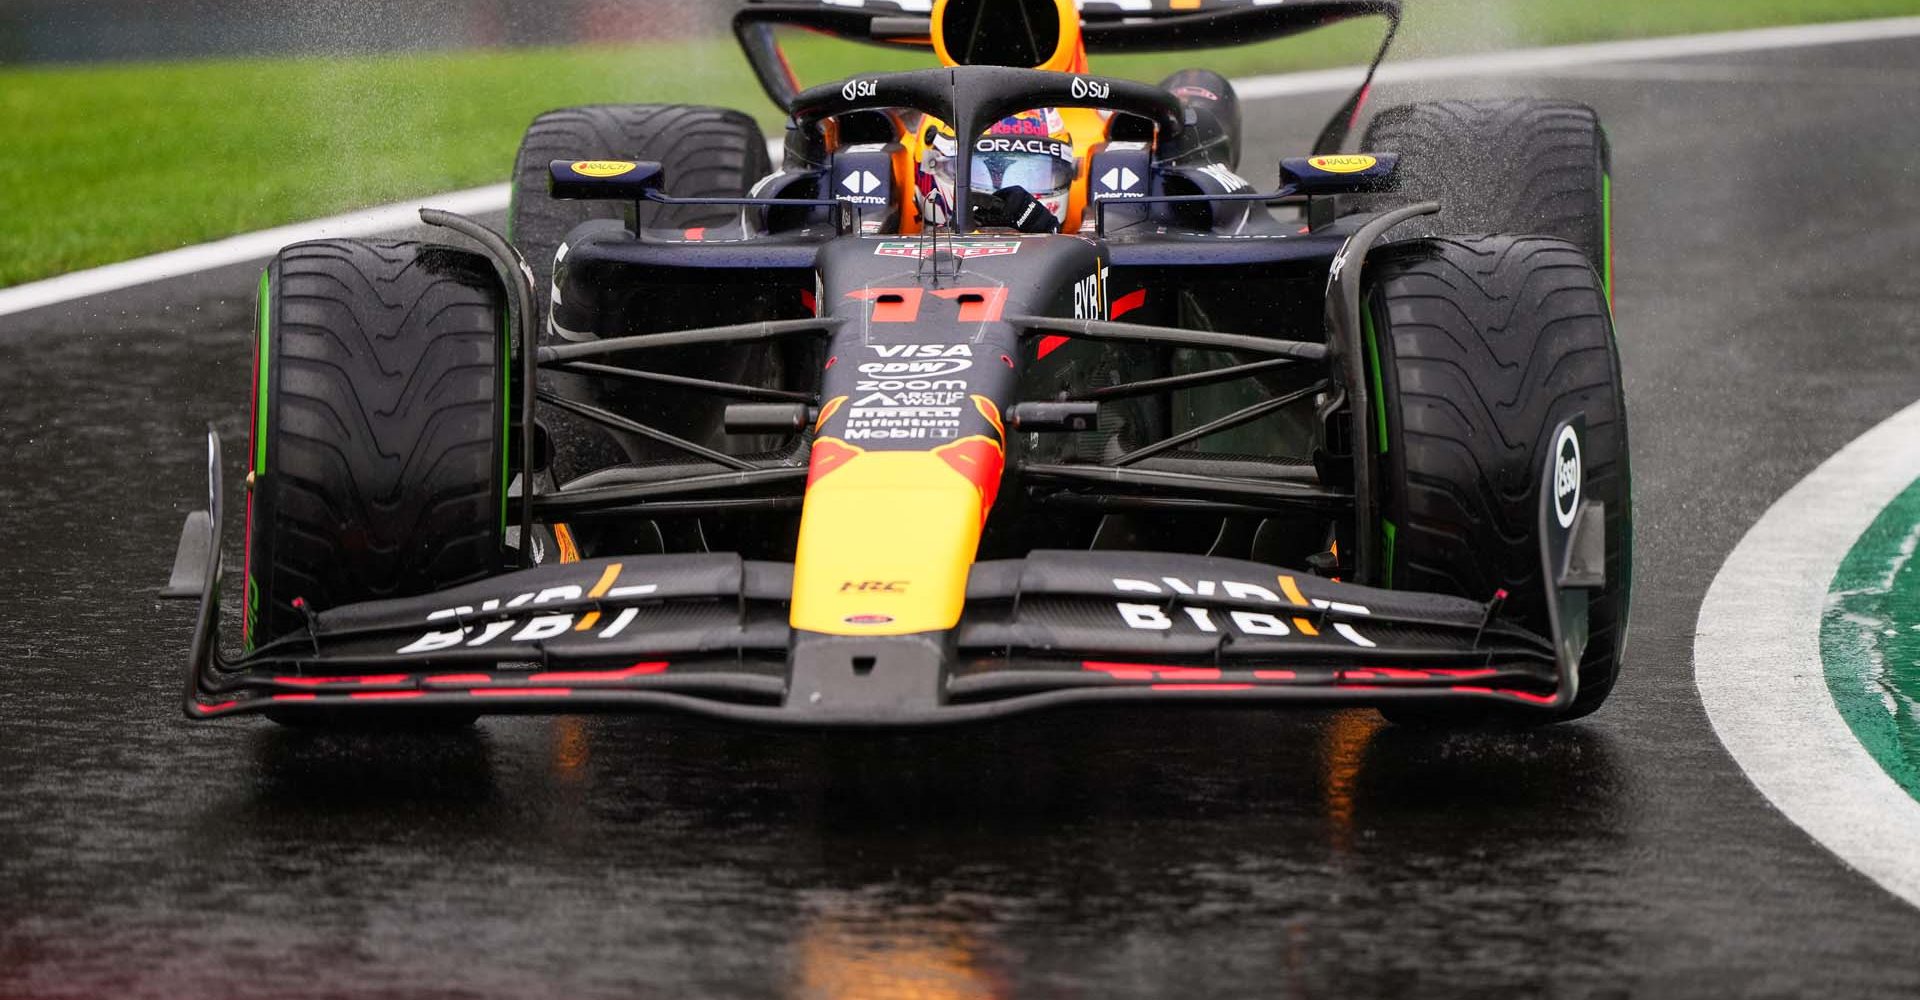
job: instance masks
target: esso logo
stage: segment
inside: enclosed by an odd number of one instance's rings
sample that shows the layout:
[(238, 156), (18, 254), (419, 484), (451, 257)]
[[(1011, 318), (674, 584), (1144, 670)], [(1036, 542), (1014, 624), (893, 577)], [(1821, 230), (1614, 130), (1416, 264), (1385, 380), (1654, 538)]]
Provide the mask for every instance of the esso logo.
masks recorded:
[(850, 102), (862, 98), (878, 96), (877, 81), (869, 80), (854, 79), (848, 81), (841, 92), (844, 99)]
[(1563, 429), (1555, 446), (1555, 473), (1554, 477), (1555, 511), (1558, 522), (1563, 529), (1572, 528), (1581, 500), (1583, 469), (1580, 442), (1573, 427), (1569, 426)]
[(1096, 99), (1103, 100), (1109, 99), (1111, 95), (1111, 89), (1108, 84), (1093, 80), (1076, 77), (1072, 82), (1071, 91), (1073, 99), (1078, 100)]

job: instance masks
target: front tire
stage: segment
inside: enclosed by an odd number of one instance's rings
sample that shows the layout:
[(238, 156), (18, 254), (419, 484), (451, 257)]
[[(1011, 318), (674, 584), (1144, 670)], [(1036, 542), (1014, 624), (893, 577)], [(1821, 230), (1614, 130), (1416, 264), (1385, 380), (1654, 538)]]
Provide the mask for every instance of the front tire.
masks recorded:
[(1605, 504), (1606, 584), (1590, 598), (1590, 633), (1576, 703), (1558, 715), (1492, 706), (1462, 709), (1404, 704), (1384, 711), (1393, 722), (1527, 724), (1575, 719), (1591, 713), (1607, 698), (1618, 677), (1629, 608), (1633, 511), (1627, 429), (1619, 360), (1608, 306), (1597, 276), (1577, 246), (1541, 236), (1419, 239), (1380, 250), (1367, 265), (1374, 277), (1365, 332), (1383, 390), (1372, 418), (1382, 421), (1383, 518), (1391, 587), (1487, 600), (1500, 588), (1510, 592), (1508, 612), (1544, 636), (1548, 631), (1537, 527), (1541, 475), (1557, 424), (1578, 412), (1586, 415), (1586, 496)]
[[(311, 612), (367, 601), (417, 596), (485, 578), (504, 568), (505, 437), (510, 395), (505, 292), (486, 258), (457, 248), (403, 242), (323, 240), (284, 249), (263, 274), (258, 317), (254, 419), (245, 562), (243, 642), (249, 650), (303, 630)], [(387, 717), (413, 727), (446, 725), (446, 713), (400, 713)], [(274, 718), (289, 722), (331, 724), (331, 715), (277, 711)]]

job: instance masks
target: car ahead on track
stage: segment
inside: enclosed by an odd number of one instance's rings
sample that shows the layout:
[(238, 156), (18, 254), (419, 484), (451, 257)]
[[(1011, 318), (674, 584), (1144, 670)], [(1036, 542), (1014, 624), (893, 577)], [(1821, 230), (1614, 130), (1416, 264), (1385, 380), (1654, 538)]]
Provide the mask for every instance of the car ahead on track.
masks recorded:
[[(648, 105), (568, 108), (536, 119), (519, 154), (510, 240), (459, 216), (422, 212), (470, 246), (332, 239), (287, 247), (260, 278), (239, 653), (222, 651), (220, 441), (212, 438), (210, 508), (189, 517), (169, 592), (201, 601), (185, 706), (195, 719), (258, 711), (288, 723), (431, 725), (492, 713), (670, 709), (771, 724), (885, 726), (954, 722), (1078, 703), (1373, 705), (1398, 722), (1536, 724), (1589, 714), (1615, 685), (1628, 609), (1632, 511), (1626, 426), (1611, 309), (1608, 140), (1590, 108), (1544, 101), (1421, 103), (1378, 113), (1356, 152), (1343, 151), (1368, 89), (1353, 94), (1306, 155), (1280, 161), (1276, 187), (1242, 179), (1240, 109), (1227, 79), (1194, 69), (1156, 86), (1088, 74), (1089, 53), (1242, 44), (1366, 15), (1399, 23), (1395, 0), (1182, 3), (1049, 0), (747, 0), (734, 26), (766, 90), (790, 117), (778, 170), (754, 121), (734, 110)], [(935, 53), (939, 66), (800, 87), (782, 41), (794, 30)]]

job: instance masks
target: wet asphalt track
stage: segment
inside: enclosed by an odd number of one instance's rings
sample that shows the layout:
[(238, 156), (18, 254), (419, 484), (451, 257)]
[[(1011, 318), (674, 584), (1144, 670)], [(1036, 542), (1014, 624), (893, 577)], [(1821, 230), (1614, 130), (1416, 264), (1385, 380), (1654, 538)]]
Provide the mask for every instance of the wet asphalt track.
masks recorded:
[[(1138, 997), (1391, 995), (1910, 996), (1920, 991), (1920, 917), (1842, 866), (1766, 806), (1718, 746), (1696, 701), (1689, 659), (1697, 605), (1722, 558), (1769, 503), (1821, 459), (1920, 394), (1920, 48), (1911, 41), (1592, 69), (1521, 84), (1445, 85), (1446, 95), (1520, 89), (1593, 102), (1612, 126), (1620, 198), (1619, 312), (1639, 477), (1640, 577), (1626, 680), (1593, 721), (1522, 736), (1430, 736), (1384, 728), (1371, 714), (1061, 714), (910, 737), (768, 734), (661, 718), (492, 719), (466, 735), (406, 739), (306, 735), (262, 723), (186, 724), (177, 705), (190, 608), (155, 601), (183, 514), (201, 494), (201, 426), (243, 441), (252, 268), (234, 269), (0, 321), (5, 473), (0, 483), (0, 996)], [(1306, 144), (1331, 95), (1249, 109), (1249, 131)]]

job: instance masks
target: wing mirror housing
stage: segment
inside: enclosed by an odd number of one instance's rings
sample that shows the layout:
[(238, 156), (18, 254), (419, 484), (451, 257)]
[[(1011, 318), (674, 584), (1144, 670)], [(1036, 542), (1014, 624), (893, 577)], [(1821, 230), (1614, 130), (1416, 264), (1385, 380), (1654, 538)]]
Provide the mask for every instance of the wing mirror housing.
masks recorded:
[(1355, 153), (1285, 159), (1281, 161), (1282, 185), (1295, 187), (1297, 193), (1312, 196), (1385, 192), (1397, 189), (1400, 155), (1390, 153)]
[(549, 193), (553, 198), (563, 200), (611, 200), (637, 202), (648, 200), (650, 193), (663, 191), (666, 181), (664, 167), (659, 162), (619, 160), (553, 160), (550, 165)]

